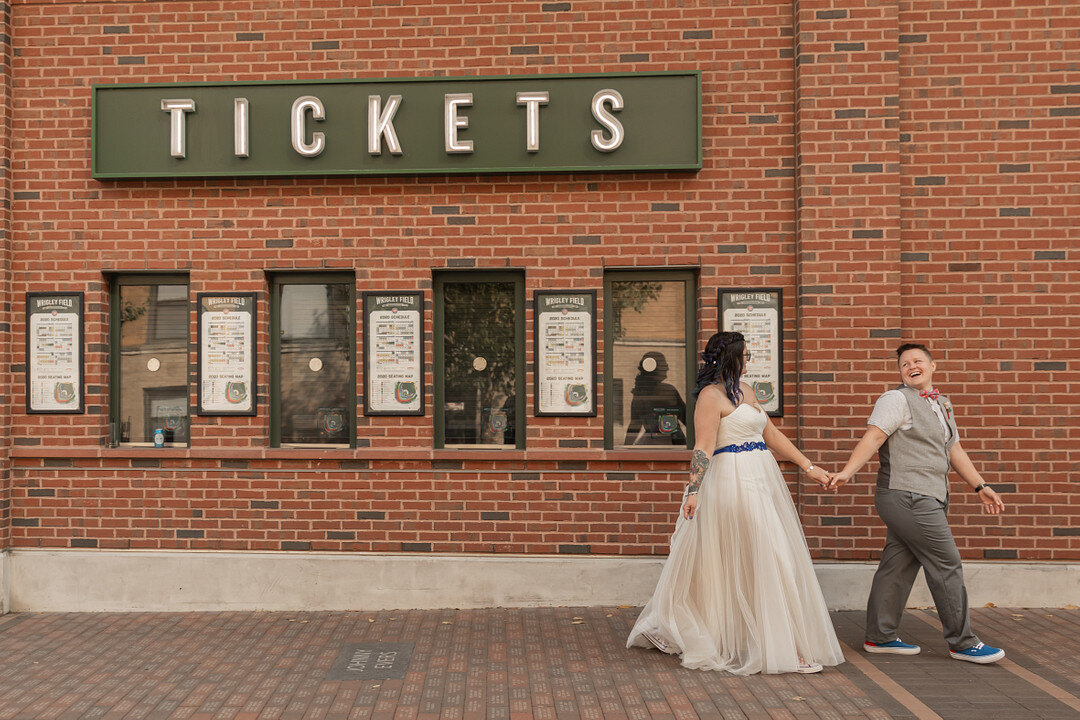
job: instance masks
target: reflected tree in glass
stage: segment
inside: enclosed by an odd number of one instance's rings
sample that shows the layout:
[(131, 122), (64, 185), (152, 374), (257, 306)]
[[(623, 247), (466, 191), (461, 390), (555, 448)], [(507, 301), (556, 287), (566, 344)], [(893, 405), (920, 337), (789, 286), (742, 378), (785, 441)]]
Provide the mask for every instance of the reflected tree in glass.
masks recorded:
[(509, 282), (448, 282), (443, 287), (444, 319), (445, 405), (445, 441), (446, 445), (461, 444), (515, 445), (515, 384), (516, 376), (514, 284)]

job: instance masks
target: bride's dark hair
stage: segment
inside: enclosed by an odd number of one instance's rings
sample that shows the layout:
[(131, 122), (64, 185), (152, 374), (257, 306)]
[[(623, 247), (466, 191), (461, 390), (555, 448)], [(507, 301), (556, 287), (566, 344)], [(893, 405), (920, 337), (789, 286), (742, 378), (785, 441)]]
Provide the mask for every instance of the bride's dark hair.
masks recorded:
[(709, 385), (722, 384), (726, 395), (736, 407), (744, 396), (740, 386), (740, 379), (744, 366), (744, 358), (745, 340), (743, 334), (736, 332), (722, 332), (715, 334), (709, 339), (701, 356), (703, 363), (697, 375), (696, 395)]

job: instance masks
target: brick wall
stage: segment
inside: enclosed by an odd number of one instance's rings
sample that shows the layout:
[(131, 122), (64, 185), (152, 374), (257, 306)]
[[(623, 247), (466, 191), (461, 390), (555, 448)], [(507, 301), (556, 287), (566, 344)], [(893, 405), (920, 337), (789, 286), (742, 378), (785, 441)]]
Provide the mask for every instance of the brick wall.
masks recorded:
[[(12, 136), (11, 131), (12, 89), (12, 46), (10, 38), (10, 5), (0, 2), (0, 97), (0, 297), (3, 303), (0, 313), (0, 397), (11, 398), (15, 391), (11, 352), (15, 341), (12, 331), (13, 309), (10, 303), (11, 283), (12, 239), (10, 220), (12, 182), (11, 175)], [(0, 402), (0, 551), (6, 550), (11, 540), (12, 481), (10, 451), (11, 443), (11, 418), (16, 409), (5, 402)]]
[[(529, 301), (537, 288), (602, 289), (604, 267), (700, 267), (698, 347), (717, 327), (717, 287), (783, 287), (786, 414), (778, 423), (824, 466), (838, 467), (855, 441), (875, 396), (896, 379), (890, 353), (900, 337), (918, 337), (941, 350), (940, 383), (961, 409), (966, 445), (991, 482), (1018, 483), (1009, 516), (984, 523), (970, 499), (958, 494), (953, 519), (965, 557), (1080, 558), (1080, 496), (1071, 493), (1069, 450), (1080, 447), (1073, 422), (1077, 336), (1076, 192), (1078, 103), (1076, 58), (1080, 15), (1070, 2), (1038, 0), (986, 11), (973, 3), (853, 2), (836, 11), (830, 3), (783, 0), (713, 6), (630, 2), (394, 3), (363, 10), (328, 0), (252, 8), (250, 3), (15, 3), (13, 12), (11, 356), (10, 385), (15, 546), (537, 552), (663, 554), (687, 467), (685, 451), (603, 451), (603, 418), (535, 418), (528, 376), (527, 451), (432, 451), (431, 366), (424, 418), (359, 417), (357, 451), (269, 450), (266, 270), (355, 268), (358, 291), (423, 289), (431, 328), (431, 268), (524, 268)], [(99, 83), (533, 74), (696, 69), (702, 71), (704, 167), (701, 172), (345, 179), (98, 181), (89, 180), (90, 84)], [(191, 449), (108, 449), (108, 298), (102, 270), (188, 271), (192, 291), (255, 291), (259, 301), (258, 416), (192, 418)], [(86, 414), (68, 416), (25, 416), (23, 292), (60, 289), (86, 292)], [(869, 558), (880, 545), (882, 532), (870, 505), (869, 475), (840, 497), (822, 497), (787, 467), (814, 552), (822, 558)], [(531, 369), (533, 313), (529, 304), (525, 349)], [(569, 438), (587, 441), (580, 450), (560, 445)]]

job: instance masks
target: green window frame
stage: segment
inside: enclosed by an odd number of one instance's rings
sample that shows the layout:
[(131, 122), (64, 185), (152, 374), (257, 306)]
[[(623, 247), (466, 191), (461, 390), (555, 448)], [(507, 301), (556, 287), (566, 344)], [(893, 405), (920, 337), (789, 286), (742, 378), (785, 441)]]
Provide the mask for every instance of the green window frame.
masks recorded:
[[(109, 445), (143, 446), (154, 444), (153, 431), (160, 427), (164, 432), (166, 446), (185, 447), (190, 445), (191, 393), (191, 306), (189, 276), (181, 273), (163, 272), (159, 273), (126, 273), (106, 274), (109, 290), (109, 339), (110, 351), (109, 374)], [(142, 397), (132, 400), (126, 391), (133, 391), (141, 385), (132, 386), (127, 377), (143, 367), (140, 354), (132, 355), (132, 362), (126, 362), (122, 341), (124, 322), (135, 323), (136, 332), (141, 331), (145, 337), (142, 345), (159, 352), (153, 353), (145, 365), (147, 372), (154, 373), (164, 369), (163, 378), (173, 377), (173, 382), (155, 387), (142, 387)], [(163, 333), (160, 308), (154, 301), (160, 288), (182, 286), (187, 299), (183, 304), (187, 333)], [(148, 287), (145, 304), (135, 305), (123, 299), (127, 290), (140, 286)], [(178, 404), (181, 397), (185, 409), (183, 415), (174, 412), (158, 418), (161, 408)], [(167, 359), (169, 354), (178, 355), (178, 350), (168, 346), (182, 342), (182, 358)], [(176, 297), (162, 301), (162, 305), (174, 307), (182, 302)], [(181, 425), (184, 439), (178, 442), (173, 437)], [(167, 293), (176, 296), (178, 291)], [(139, 427), (134, 426), (140, 417)], [(171, 314), (178, 315), (173, 308)]]
[[(356, 274), (350, 272), (285, 272), (268, 274), (270, 301), (269, 324), (270, 346), (270, 447), (344, 447), (355, 448), (357, 444), (356, 325)], [(283, 324), (282, 297), (286, 288), (313, 285), (343, 285), (345, 315), (338, 320), (347, 323), (347, 330), (339, 333), (344, 345), (339, 348), (346, 351), (342, 383), (343, 404), (331, 407), (315, 407), (312, 427), (318, 426), (326, 441), (298, 441), (292, 424), (295, 419), (290, 417), (290, 423), (283, 422), (284, 405), (283, 382), (286, 370), (283, 366)], [(319, 348), (312, 348), (313, 355), (308, 364), (313, 372), (321, 372), (324, 366)], [(324, 342), (333, 338), (327, 336), (316, 338)], [(312, 378), (312, 387), (318, 387), (318, 379)], [(329, 298), (326, 311), (331, 312)], [(334, 320), (328, 319), (331, 328)], [(288, 437), (283, 440), (283, 431)]]
[[(643, 290), (625, 296), (615, 283), (641, 283), (644, 288), (660, 283), (678, 283), (682, 285), (684, 307), (682, 327), (685, 343), (682, 360), (672, 359), (667, 369), (675, 376), (682, 374), (682, 379), (674, 384), (666, 383), (664, 388), (673, 398), (672, 387), (682, 396), (672, 403), (668, 397), (656, 403), (666, 406), (681, 402), (684, 406), (685, 420), (682, 428), (676, 427), (668, 438), (660, 438), (658, 432), (640, 431), (641, 436), (665, 442), (668, 448), (690, 448), (694, 445), (693, 418), (695, 399), (692, 391), (695, 387), (697, 370), (697, 272), (687, 269), (615, 269), (606, 271), (604, 277), (604, 374), (604, 440), (606, 449), (639, 448), (626, 444), (626, 435), (634, 421), (623, 422), (628, 405), (632, 414), (639, 395), (631, 390), (623, 369), (632, 354), (639, 363), (637, 369), (640, 377), (647, 355), (653, 355), (652, 368), (657, 360), (646, 342), (627, 343), (624, 339), (621, 319), (616, 303), (615, 291), (620, 291), (619, 308), (628, 303), (643, 304), (653, 298), (654, 291)], [(672, 408), (655, 408), (656, 417), (666, 421), (679, 413)], [(673, 323), (658, 318), (656, 327), (671, 328)], [(641, 448), (654, 449), (664, 446), (647, 441)], [(685, 436), (685, 444), (675, 442), (680, 432)], [(620, 431), (624, 437), (617, 442), (616, 431)]]
[[(525, 448), (526, 422), (525, 309), (525, 271), (437, 271), (434, 275), (434, 442), (436, 448), (452, 447), (476, 449)], [(446, 293), (448, 284), (512, 283), (514, 315), (513, 328), (514, 347), (513, 360), (514, 373), (513, 386), (513, 444), (457, 443), (447, 444), (447, 379), (448, 361), (452, 367), (459, 360), (455, 356), (448, 360), (446, 342)], [(508, 408), (502, 407), (499, 411), (505, 415)]]

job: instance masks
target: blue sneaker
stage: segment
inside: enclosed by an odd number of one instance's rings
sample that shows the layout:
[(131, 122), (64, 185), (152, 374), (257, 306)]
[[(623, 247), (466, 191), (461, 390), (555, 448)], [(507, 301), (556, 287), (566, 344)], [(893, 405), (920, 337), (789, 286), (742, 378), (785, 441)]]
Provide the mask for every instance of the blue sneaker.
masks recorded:
[(988, 646), (981, 642), (973, 647), (958, 651), (950, 650), (950, 654), (952, 658), (980, 664), (986, 664), (995, 662), (1005, 657), (1005, 652), (1001, 649)]
[(904, 655), (915, 655), (921, 653), (921, 648), (917, 645), (905, 643), (897, 639), (884, 643), (873, 643), (868, 641), (864, 642), (864, 650), (869, 653), (893, 654)]

